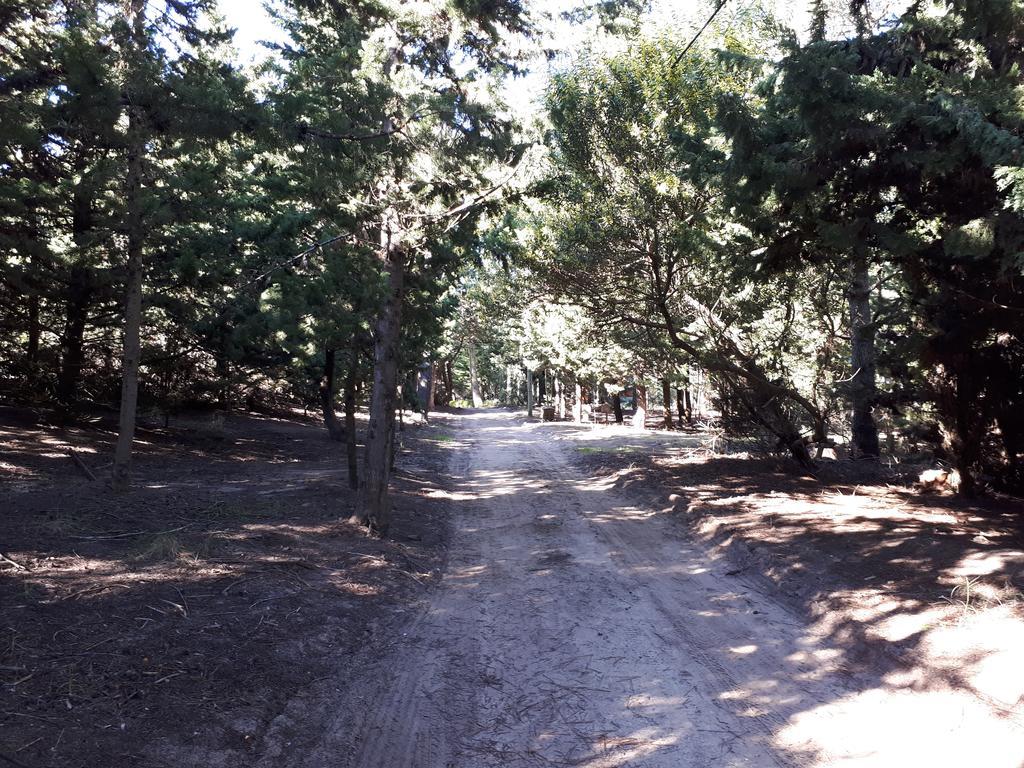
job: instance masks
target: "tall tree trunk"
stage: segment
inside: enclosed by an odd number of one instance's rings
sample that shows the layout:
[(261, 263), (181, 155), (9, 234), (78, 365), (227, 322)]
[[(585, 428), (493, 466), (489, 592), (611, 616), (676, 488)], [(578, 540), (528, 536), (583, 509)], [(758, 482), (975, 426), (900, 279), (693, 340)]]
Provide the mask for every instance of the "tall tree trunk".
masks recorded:
[(349, 487), (354, 490), (359, 488), (356, 431), (356, 393), (358, 381), (359, 355), (354, 343), (349, 355), (349, 363), (344, 384), (344, 410), (346, 449)]
[(665, 429), (673, 429), (673, 424), (671, 408), (672, 393), (671, 392), (671, 385), (668, 379), (662, 379), (662, 391), (664, 412), (663, 417)]
[(218, 329), (217, 344), (214, 363), (217, 380), (217, 406), (222, 410), (229, 410), (231, 405), (230, 398), (230, 363), (228, 346), (230, 337), (228, 326), (226, 322), (221, 322)]
[(686, 418), (688, 424), (692, 425), (694, 421), (694, 415), (691, 397), (691, 391), (688, 386), (684, 391)]
[(870, 279), (868, 262), (865, 255), (857, 254), (851, 263), (848, 293), (849, 318), (851, 334), (851, 367), (853, 372), (849, 387), (852, 412), (852, 442), (855, 450), (860, 456), (873, 457), (879, 456), (879, 438), (873, 414), (873, 410), (876, 399), (876, 364), (875, 333), (870, 304)]
[(553, 385), (556, 403), (556, 412), (558, 420), (564, 420), (565, 416), (565, 396), (563, 384), (560, 377), (555, 377)]
[[(127, 173), (125, 183), (126, 229), (126, 270), (125, 319), (122, 358), (122, 387), (118, 431), (112, 470), (112, 485), (115, 490), (124, 491), (130, 487), (132, 451), (136, 424), (141, 339), (143, 274), (143, 247), (145, 236), (143, 209), (144, 156), (146, 139), (143, 114), (139, 99), (132, 97), (137, 85), (138, 72), (136, 62), (129, 62), (127, 69), (128, 96), (126, 136), (127, 140)], [(127, 6), (134, 53), (141, 58), (146, 47), (145, 14), (145, 0), (129, 0)]]
[(427, 415), (435, 409), (436, 401), (437, 377), (437, 364), (431, 359), (429, 372), (430, 378), (427, 403)]
[(534, 409), (533, 377), (533, 371), (527, 367), (526, 376), (526, 393), (528, 417), (532, 418)]
[(635, 412), (632, 421), (633, 427), (637, 429), (645, 429), (648, 406), (646, 386), (638, 382), (635, 386)]
[(542, 369), (540, 373), (540, 377), (538, 380), (538, 404), (543, 407), (546, 394), (546, 370)]
[(371, 396), (364, 465), (364, 476), (355, 518), (380, 536), (386, 535), (390, 522), (391, 511), (389, 494), (390, 462), (394, 437), (394, 421), (398, 366), (397, 352), (400, 333), (405, 271), (405, 254), (389, 246), (386, 250), (387, 295), (375, 324), (373, 388)]
[(127, 278), (125, 305), (125, 320), (122, 359), (122, 388), (118, 430), (112, 474), (112, 484), (115, 490), (124, 491), (130, 487), (132, 451), (136, 421), (138, 390), (138, 374), (141, 350), (142, 288), (142, 232), (132, 226), (128, 237)]
[(40, 299), (38, 291), (32, 286), (27, 298), (28, 305), (27, 310), (28, 336), (26, 350), (26, 361), (29, 371), (34, 375), (37, 371), (41, 330), (39, 318), (40, 314)]
[(513, 394), (512, 390), (513, 372), (512, 366), (509, 364), (505, 364), (506, 371), (505, 404), (507, 406), (513, 406)]
[(685, 397), (683, 388), (676, 388), (676, 394), (677, 416), (678, 425), (680, 429), (684, 428), (684, 419), (686, 416)]
[(325, 349), (324, 360), (324, 366), (319, 388), (320, 392), (321, 406), (324, 423), (330, 438), (335, 441), (340, 441), (344, 439), (344, 430), (337, 417), (335, 410), (335, 380), (336, 352), (334, 348)]
[(580, 380), (576, 377), (574, 384), (573, 418), (573, 422), (582, 423), (583, 390)]
[(471, 400), (474, 408), (479, 408), (483, 406), (483, 401), (478, 374), (477, 363), (477, 355), (475, 341), (470, 339), (467, 344), (467, 353), (468, 357), (471, 389)]
[(447, 359), (444, 364), (445, 384), (445, 391), (446, 403), (450, 406), (454, 399), (453, 370), (453, 362), (451, 359)]
[(74, 265), (70, 271), (66, 302), (65, 326), (61, 341), (62, 351), (57, 386), (57, 399), (63, 409), (70, 410), (77, 399), (79, 386), (84, 359), (84, 334), (88, 321), (88, 313), (92, 298), (93, 286), (89, 269), (80, 265)]

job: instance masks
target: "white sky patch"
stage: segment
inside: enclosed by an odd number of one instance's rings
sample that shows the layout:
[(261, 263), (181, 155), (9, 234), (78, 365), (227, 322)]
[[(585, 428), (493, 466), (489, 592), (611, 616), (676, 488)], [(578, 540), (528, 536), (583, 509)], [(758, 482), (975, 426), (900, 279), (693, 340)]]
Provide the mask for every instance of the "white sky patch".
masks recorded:
[(234, 44), (239, 53), (240, 63), (251, 64), (265, 58), (268, 53), (267, 49), (260, 45), (260, 41), (282, 42), (285, 38), (284, 32), (276, 25), (260, 0), (219, 0), (219, 9), (228, 25), (236, 29)]
[[(538, 19), (547, 13), (551, 19), (541, 22), (545, 29), (544, 46), (564, 53), (550, 62), (540, 58), (530, 63), (528, 76), (508, 80), (504, 88), (504, 98), (511, 112), (518, 115), (537, 114), (540, 110), (540, 100), (552, 75), (582, 54), (589, 52), (599, 56), (622, 48), (626, 41), (615, 36), (596, 34), (592, 24), (572, 24), (561, 18), (561, 14), (581, 6), (587, 0), (527, 0), (529, 9)], [(239, 64), (250, 65), (262, 61), (269, 53), (259, 41), (283, 42), (285, 35), (274, 23), (262, 0), (220, 0), (219, 9), (228, 25), (236, 29), (234, 44), (239, 54)], [(713, 8), (711, 0), (652, 0), (652, 6), (645, 27), (666, 31), (676, 30), (680, 38), (688, 40), (705, 21)], [(766, 0), (758, 4), (773, 9), (778, 19), (804, 38), (810, 25), (809, 0)], [(899, 12), (906, 7), (908, 0), (872, 0), (872, 14), (878, 19)], [(754, 5), (754, 0), (730, 0), (717, 18), (719, 22), (727, 22), (731, 14), (738, 14)]]

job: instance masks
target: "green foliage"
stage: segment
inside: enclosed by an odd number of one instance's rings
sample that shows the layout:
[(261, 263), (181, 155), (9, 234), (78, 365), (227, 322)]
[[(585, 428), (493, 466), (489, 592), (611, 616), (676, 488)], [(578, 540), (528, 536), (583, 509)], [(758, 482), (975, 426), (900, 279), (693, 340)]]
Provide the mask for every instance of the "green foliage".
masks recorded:
[[(1006, 477), (1020, 476), (1016, 428), (1007, 410), (1018, 411), (1022, 394), (1019, 361), (1023, 352), (1019, 281), (1022, 228), (1017, 187), (1021, 148), (1020, 78), (1022, 13), (1014, 4), (919, 3), (893, 27), (851, 40), (825, 41), (792, 47), (754, 103), (733, 98), (721, 118), (733, 141), (733, 199), (737, 210), (767, 244), (759, 267), (774, 272), (839, 263), (857, 253), (873, 262), (878, 294), (875, 304), (883, 378), (889, 388), (879, 399), (899, 416), (907, 406), (931, 408), (946, 430), (946, 446), (966, 479), (980, 470)], [(1002, 445), (992, 444), (997, 424)]]

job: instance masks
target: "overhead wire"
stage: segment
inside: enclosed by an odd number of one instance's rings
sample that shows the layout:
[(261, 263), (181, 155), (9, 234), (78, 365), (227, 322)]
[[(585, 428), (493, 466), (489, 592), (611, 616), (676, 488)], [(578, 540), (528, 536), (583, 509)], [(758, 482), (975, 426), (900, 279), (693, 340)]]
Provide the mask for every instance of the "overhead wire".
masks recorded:
[(675, 68), (717, 16), (729, 0), (720, 0), (708, 19), (684, 48), (676, 57), (671, 66)]

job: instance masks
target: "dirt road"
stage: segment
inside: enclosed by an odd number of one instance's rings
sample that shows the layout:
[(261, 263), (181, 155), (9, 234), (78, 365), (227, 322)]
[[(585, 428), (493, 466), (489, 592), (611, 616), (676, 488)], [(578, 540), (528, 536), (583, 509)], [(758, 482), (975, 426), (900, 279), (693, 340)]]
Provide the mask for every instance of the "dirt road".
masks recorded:
[(974, 766), (1018, 768), (1024, 764), (1024, 740), (1016, 720), (998, 716), (981, 701), (952, 689), (901, 682), (898, 671), (883, 673), (862, 660), (855, 671), (844, 655), (824, 644), (800, 618), (699, 544), (689, 540), (670, 516), (636, 506), (610, 490), (578, 478), (556, 427), (524, 422), (507, 412), (482, 412), (454, 418), (448, 495), (455, 525), (448, 571), (440, 586), (388, 647), (366, 651), (355, 686), (339, 692), (326, 679), (291, 704), (264, 740), (263, 766), (349, 766), (353, 768), (448, 768), (554, 766), (678, 768), (682, 766)]

